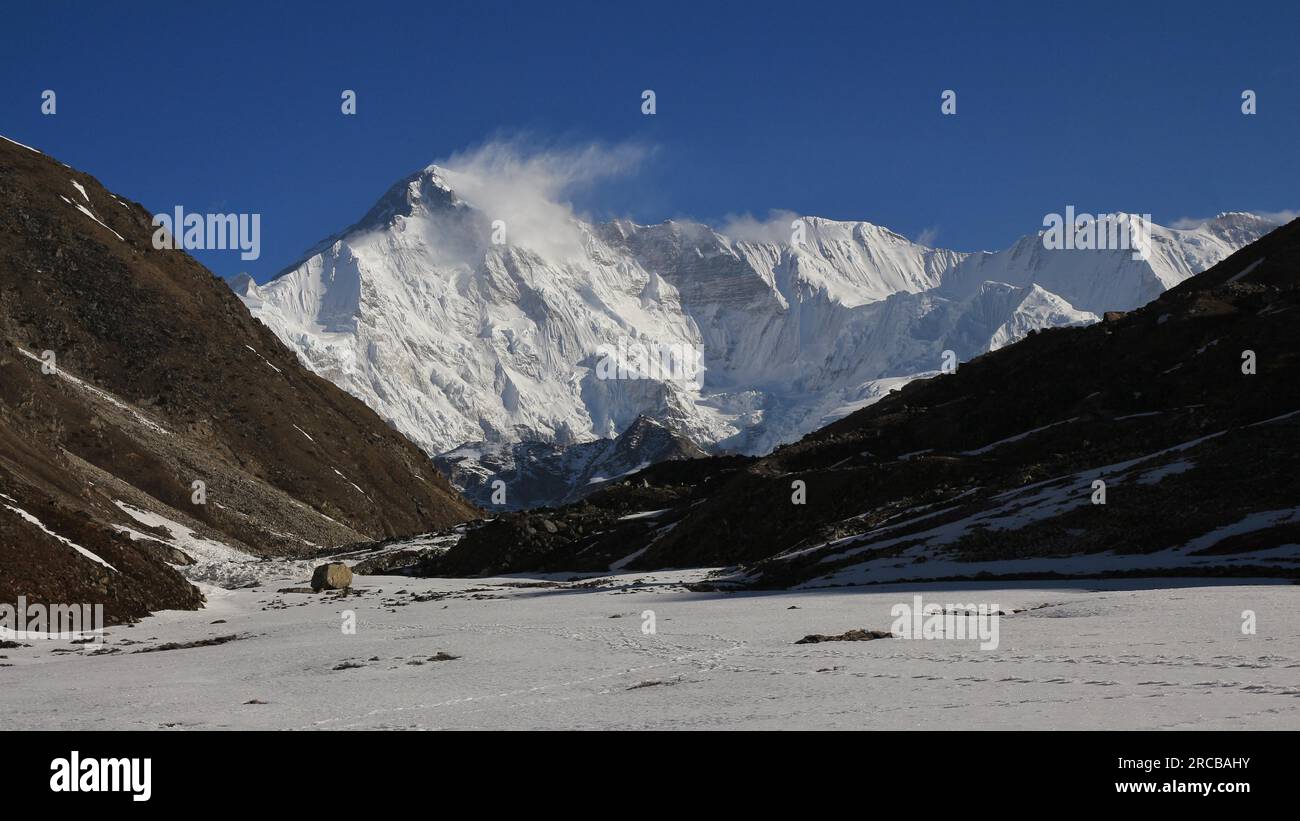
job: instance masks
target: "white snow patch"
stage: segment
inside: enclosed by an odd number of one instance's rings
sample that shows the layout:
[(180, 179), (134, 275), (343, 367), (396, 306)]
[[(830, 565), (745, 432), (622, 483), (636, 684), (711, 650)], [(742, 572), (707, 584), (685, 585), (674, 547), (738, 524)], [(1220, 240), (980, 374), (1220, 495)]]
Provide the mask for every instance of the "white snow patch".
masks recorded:
[(278, 373), (282, 373), (281, 369), (274, 365), (262, 355), (253, 348), (251, 346), (245, 345), (245, 347), (256, 355), (268, 366)]
[(68, 539), (50, 530), (36, 517), (25, 510), (16, 506), (17, 500), (4, 494), (0, 494), (3, 498), (15, 503), (14, 505), (0, 503), (3, 506), (16, 513), (26, 521), (60, 542), (72, 548), (87, 558), (117, 573), (116, 568), (91, 551)]
[(0, 139), (3, 139), (8, 142), (36, 153), (40, 154), (44, 153), (36, 149), (11, 139), (0, 134)]
[(960, 452), (959, 455), (968, 456), (982, 455), (1003, 445), (1022, 440), (1032, 435), (1059, 425), (1073, 423), (1078, 417), (1072, 418), (1048, 424), (989, 444), (977, 449)]
[(92, 211), (78, 203), (76, 203), (60, 194), (60, 199), (77, 209), (110, 232), (121, 241), (125, 242), (124, 238), (98, 218)]
[[(139, 423), (158, 433), (169, 434), (168, 430), (142, 413), (137, 409), (110, 393), (74, 376), (61, 366), (57, 366), (54, 371), (56, 375), (120, 409), (126, 411)], [(44, 363), (44, 359), (18, 346), (20, 353), (35, 361)]]
[(1253, 262), (1240, 272), (1227, 280), (1227, 283), (1233, 283), (1240, 280), (1255, 270), (1258, 266), (1264, 262), (1266, 258), (1261, 258)]
[(335, 468), (333, 468), (333, 471), (347, 482), (366, 498), (369, 499), (368, 495), (358, 486), (347, 477)]
[(1300, 507), (1268, 511), (1257, 511), (1246, 516), (1237, 522), (1222, 527), (1193, 539), (1184, 545), (1184, 549), (1190, 552), (1209, 548), (1228, 538), (1271, 528), (1277, 525), (1300, 522)]
[(634, 513), (619, 517), (617, 521), (631, 521), (656, 518), (672, 510), (671, 509), (663, 509)]
[(1150, 412), (1144, 412), (1131, 414), (1114, 418), (1113, 421), (1123, 421), (1132, 419), (1150, 417), (1160, 415), (1164, 412), (1160, 411), (1152, 411)]
[(613, 477), (594, 476), (586, 483), (589, 485), (610, 481), (628, 476), (636, 473), (650, 466), (651, 462), (642, 462), (636, 466)]

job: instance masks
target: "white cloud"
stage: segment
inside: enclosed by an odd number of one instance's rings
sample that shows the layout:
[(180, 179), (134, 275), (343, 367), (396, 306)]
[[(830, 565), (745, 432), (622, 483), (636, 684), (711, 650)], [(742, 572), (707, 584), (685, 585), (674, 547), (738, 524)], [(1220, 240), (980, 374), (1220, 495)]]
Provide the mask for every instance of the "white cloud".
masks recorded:
[(800, 217), (796, 213), (784, 210), (774, 210), (769, 212), (767, 218), (761, 220), (749, 214), (735, 215), (727, 215), (717, 232), (735, 241), (774, 243), (789, 243), (792, 235), (792, 222)]
[(925, 228), (919, 233), (916, 239), (916, 243), (929, 248), (934, 248), (939, 232), (939, 226), (936, 225)]
[(524, 247), (552, 258), (573, 259), (582, 256), (581, 235), (574, 222), (577, 217), (567, 196), (607, 179), (633, 173), (650, 152), (647, 148), (634, 144), (607, 145), (595, 143), (577, 147), (548, 148), (529, 145), (523, 138), (494, 140), (473, 149), (459, 152), (437, 163), (451, 189), (491, 220), (504, 220), (508, 244)]

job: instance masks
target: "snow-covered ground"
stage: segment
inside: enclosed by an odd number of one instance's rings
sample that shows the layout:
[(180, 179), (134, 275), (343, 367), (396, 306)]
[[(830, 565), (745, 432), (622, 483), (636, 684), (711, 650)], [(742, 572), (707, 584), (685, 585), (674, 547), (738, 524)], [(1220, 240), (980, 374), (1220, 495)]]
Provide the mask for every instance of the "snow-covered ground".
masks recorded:
[[(608, 576), (584, 582), (524, 578), (460, 580), (360, 577), (351, 597), (275, 592), (302, 578), (236, 590), (205, 588), (210, 604), (200, 612), (165, 612), (135, 625), (112, 627), (103, 647), (44, 641), (1, 651), (0, 729), (651, 728), (655, 729), (762, 728), (1233, 728), (1300, 729), (1300, 631), (1295, 584), (1155, 580), (944, 584), (733, 594), (693, 593), (682, 587), (702, 571)], [(1001, 618), (998, 649), (980, 650), (977, 641), (880, 639), (873, 641), (794, 644), (807, 634), (890, 629), (890, 609), (917, 593), (928, 603), (987, 603), (1017, 613)], [(144, 649), (229, 636), (225, 643), (137, 654)], [(1257, 633), (1242, 635), (1243, 610), (1255, 613)], [(355, 635), (341, 630), (347, 609), (356, 612)], [(642, 632), (646, 611), (654, 611), (655, 633)]]

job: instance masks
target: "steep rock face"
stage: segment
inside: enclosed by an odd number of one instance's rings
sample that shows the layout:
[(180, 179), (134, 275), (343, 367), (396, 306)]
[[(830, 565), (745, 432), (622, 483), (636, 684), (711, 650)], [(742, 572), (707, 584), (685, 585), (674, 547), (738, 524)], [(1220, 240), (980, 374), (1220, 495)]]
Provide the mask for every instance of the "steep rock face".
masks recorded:
[(0, 457), (0, 602), (24, 595), (33, 600), (102, 602), (114, 618), (137, 616), (152, 608), (195, 605), (199, 595), (167, 565), (184, 554), (195, 563), (181, 568), (192, 577), (220, 583), (222, 567), (248, 564), (257, 556), (306, 556), (328, 546), (449, 526), (476, 513), (440, 476), (426, 456), (359, 401), (304, 368), (266, 327), (252, 318), (224, 283), (181, 251), (154, 250), (150, 213), (104, 189), (95, 179), (24, 146), (0, 139), (0, 435), (6, 444)]
[[(1016, 341), (1035, 329), (1095, 322), (1103, 311), (1133, 309), (1267, 231), (1272, 225), (1251, 215), (1230, 214), (1188, 231), (1151, 226), (1147, 260), (1133, 260), (1131, 251), (1047, 251), (1035, 235), (1003, 252), (972, 254), (929, 248), (873, 224), (799, 217), (800, 238), (785, 224), (745, 238), (730, 238), (705, 225), (679, 221), (647, 226), (621, 221), (592, 226), (551, 202), (546, 232), (504, 221), (459, 192), (466, 176), (433, 165), (394, 186), (360, 222), (311, 250), (304, 260), (261, 287), (246, 278), (235, 286), (244, 302), (309, 368), (359, 397), (432, 455), (476, 441), (496, 445), (535, 442), (561, 446), (613, 437), (644, 415), (664, 422), (705, 448), (758, 455), (883, 396), (881, 389), (939, 369), (946, 349), (963, 361)], [(598, 370), (605, 345), (638, 374), (636, 355), (622, 353), (619, 343), (660, 351), (699, 353), (701, 378), (602, 379)]]

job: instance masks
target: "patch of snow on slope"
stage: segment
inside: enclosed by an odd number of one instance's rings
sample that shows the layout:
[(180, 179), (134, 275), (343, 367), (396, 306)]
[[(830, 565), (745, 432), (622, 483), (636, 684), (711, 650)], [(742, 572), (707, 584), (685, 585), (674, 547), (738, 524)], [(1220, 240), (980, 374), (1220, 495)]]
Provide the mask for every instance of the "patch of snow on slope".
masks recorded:
[(60, 195), (60, 199), (77, 209), (110, 232), (121, 241), (125, 242), (124, 238), (98, 218), (94, 213), (84, 206)]
[(43, 153), (38, 150), (4, 136), (0, 134), (0, 139), (3, 139), (8, 142), (38, 154)]
[[(65, 368), (59, 366), (53, 371), (56, 375), (65, 380), (90, 393), (100, 399), (130, 414), (136, 421), (157, 433), (168, 434), (168, 430), (148, 417), (136, 408), (123, 401), (112, 394), (72, 375)], [(18, 346), (19, 352), (30, 359), (44, 364), (44, 359)]]
[(1077, 417), (1072, 418), (1052, 423), (997, 441), (976, 449), (961, 452), (960, 455), (969, 456), (982, 455), (1006, 444), (1017, 442), (1042, 431), (1064, 424), (1068, 424), (1077, 421)]
[(1251, 273), (1261, 264), (1265, 261), (1265, 258), (1261, 258), (1253, 262), (1240, 272), (1227, 280), (1227, 283), (1235, 283)]
[(28, 512), (16, 506), (16, 500), (4, 494), (0, 494), (3, 498), (15, 503), (14, 505), (0, 503), (8, 509), (16, 513), (22, 518), (56, 540), (72, 548), (85, 557), (117, 573), (116, 568), (91, 551), (68, 539), (48, 529), (39, 519)]
[[(867, 559), (847, 570), (834, 573), (833, 578), (875, 579), (872, 573), (883, 572), (882, 580), (941, 575), (944, 568), (965, 566), (960, 572), (948, 570), (950, 575), (968, 575), (975, 572), (976, 563), (947, 559), (935, 552), (955, 544), (972, 533), (1016, 530), (1057, 517), (1090, 504), (1092, 481), (1102, 477), (1112, 488), (1130, 479), (1134, 468), (1163, 456), (1190, 450), (1204, 442), (1223, 435), (1221, 431), (1125, 461), (1048, 479), (999, 493), (990, 499), (991, 505), (956, 520), (942, 523), (928, 529), (881, 538), (892, 532), (958, 509), (950, 507), (880, 526), (866, 532), (781, 554), (776, 559), (786, 561), (810, 555), (820, 555), (819, 564), (832, 564), (859, 555), (863, 556), (900, 545), (908, 545), (902, 553), (885, 558)], [(894, 565), (925, 556), (924, 566), (908, 566), (901, 569)], [(1026, 567), (1036, 567), (1035, 561), (1053, 562), (1058, 560), (1017, 560)], [(979, 570), (1006, 564), (998, 562), (979, 562)], [(1142, 474), (1149, 476), (1168, 466)], [(1116, 557), (1117, 568), (1123, 559), (1132, 557)]]
[(362, 489), (336, 469), (332, 469), (335, 473), (347, 482), (362, 495), (368, 499), (369, 498)]
[(1238, 521), (1197, 537), (1184, 545), (1184, 551), (1193, 552), (1211, 547), (1228, 538), (1271, 528), (1281, 525), (1300, 522), (1300, 507), (1268, 511), (1256, 511)]
[[(209, 583), (224, 588), (246, 587), (277, 579), (300, 578), (311, 573), (311, 562), (286, 560), (263, 560), (218, 541), (201, 537), (190, 528), (163, 516), (119, 500), (114, 503), (136, 521), (146, 526), (163, 529), (170, 534), (170, 541), (165, 542), (195, 560), (195, 564), (175, 567), (177, 571), (192, 581)], [(134, 538), (140, 537), (157, 539), (127, 528), (122, 529)]]

